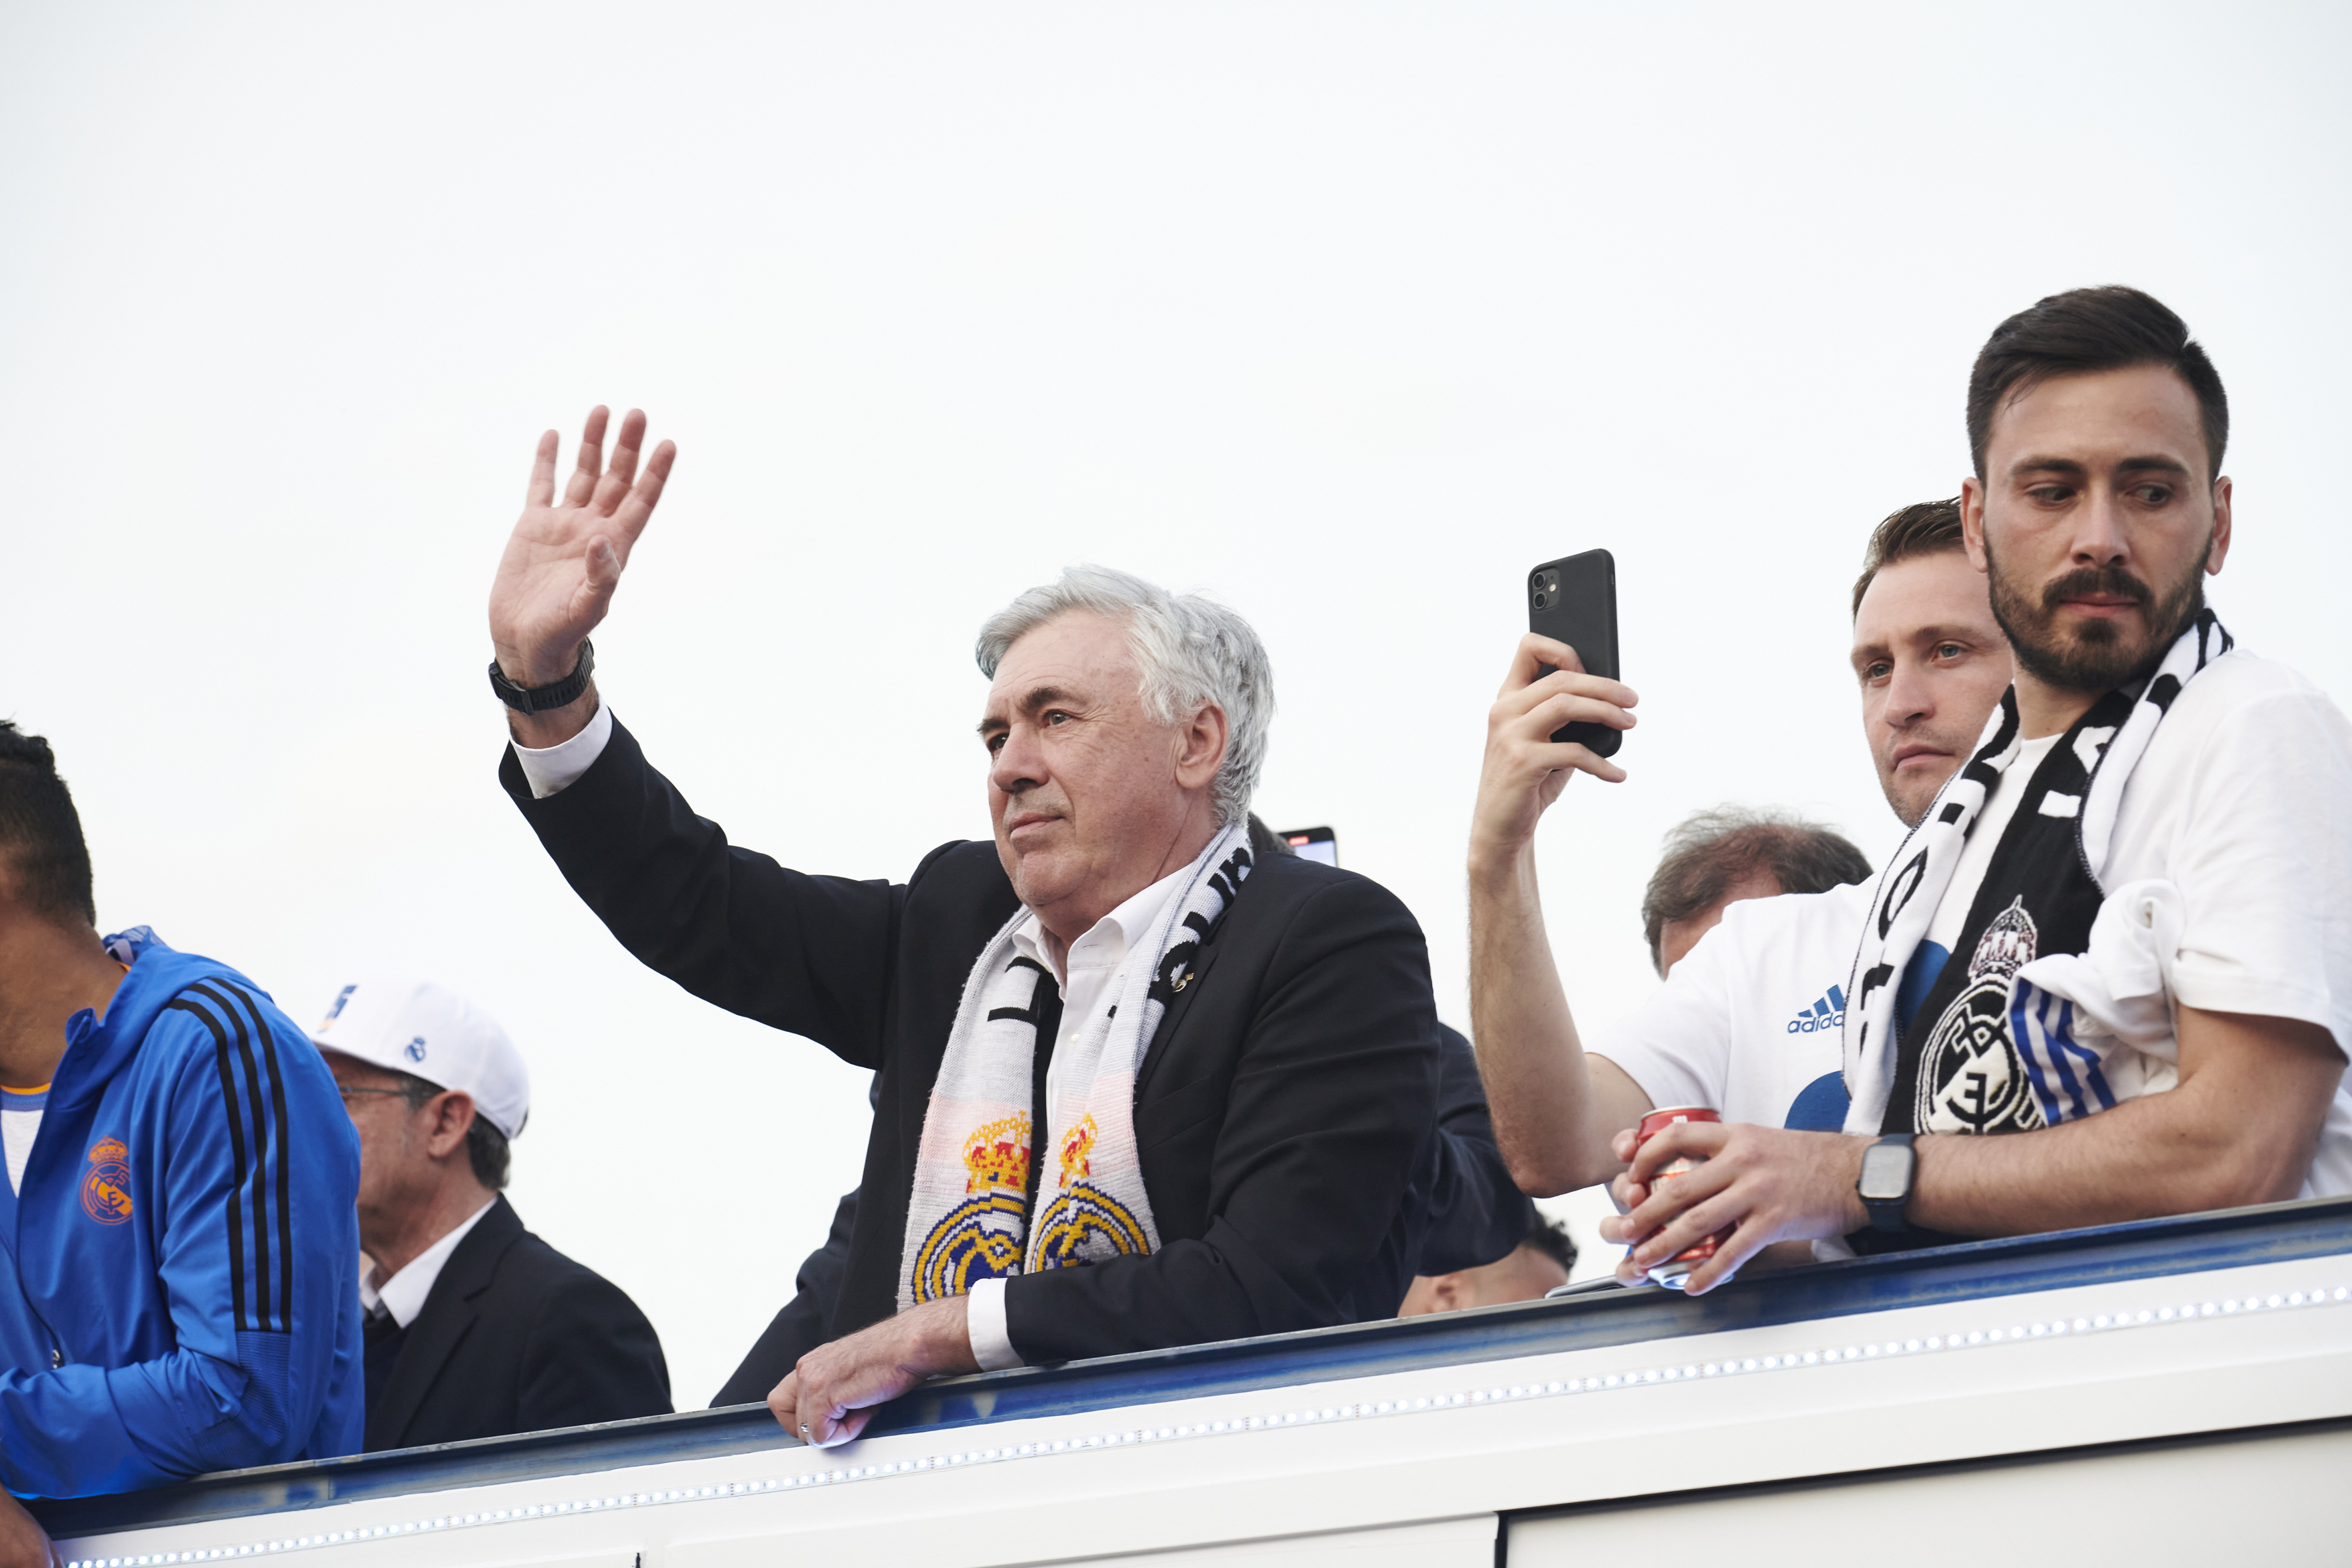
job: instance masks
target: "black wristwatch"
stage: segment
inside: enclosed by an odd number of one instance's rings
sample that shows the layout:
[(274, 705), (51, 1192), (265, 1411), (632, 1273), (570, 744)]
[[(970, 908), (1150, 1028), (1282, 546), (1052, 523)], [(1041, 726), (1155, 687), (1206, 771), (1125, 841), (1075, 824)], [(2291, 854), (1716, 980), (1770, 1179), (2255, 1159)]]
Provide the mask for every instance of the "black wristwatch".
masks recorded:
[(563, 680), (534, 689), (518, 686), (507, 679), (495, 658), (488, 669), (492, 689), (506, 705), (523, 713), (547, 712), (568, 705), (577, 700), (586, 689), (593, 670), (593, 642), (583, 638), (574, 669)]
[(1864, 1151), (1855, 1188), (1868, 1213), (1874, 1230), (1896, 1233), (1909, 1228), (1906, 1212), (1916, 1185), (1917, 1157), (1913, 1134), (1895, 1134), (1883, 1137)]

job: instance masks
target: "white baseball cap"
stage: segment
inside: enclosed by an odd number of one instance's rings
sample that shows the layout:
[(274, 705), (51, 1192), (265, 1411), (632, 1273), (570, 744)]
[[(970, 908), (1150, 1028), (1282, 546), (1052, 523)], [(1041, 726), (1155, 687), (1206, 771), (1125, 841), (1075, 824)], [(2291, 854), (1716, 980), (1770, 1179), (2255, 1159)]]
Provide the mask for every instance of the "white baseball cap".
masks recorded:
[(471, 1096), (478, 1110), (509, 1139), (518, 1136), (529, 1116), (530, 1085), (526, 1064), (502, 1028), (488, 1015), (451, 991), (431, 982), (373, 978), (343, 984), (309, 1037), (319, 1047), (388, 1070), (408, 1074)]

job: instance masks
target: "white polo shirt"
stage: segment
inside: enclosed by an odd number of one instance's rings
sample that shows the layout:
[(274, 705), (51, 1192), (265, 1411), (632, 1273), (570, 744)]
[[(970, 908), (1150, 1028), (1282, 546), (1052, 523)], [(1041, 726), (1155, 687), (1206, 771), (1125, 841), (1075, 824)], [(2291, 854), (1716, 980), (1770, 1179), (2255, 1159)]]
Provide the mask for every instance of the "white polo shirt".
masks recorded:
[[(2352, 723), (2326, 695), (2292, 668), (2238, 649), (2221, 656), (2183, 687), (2125, 784), (2100, 885), (2110, 893), (2148, 881), (2170, 884), (2180, 899), (2179, 950), (2161, 955), (2171, 1002), (2206, 1011), (2301, 1020), (2327, 1029), (2340, 1052), (2352, 1043)], [(2025, 793), (2033, 767), (2059, 737), (2031, 741), (1986, 805), (1935, 915), (1927, 941), (1940, 953), (1958, 940), (2001, 831)], [(2352, 1194), (2352, 1081), (2340, 1081), (2332, 1094), (2301, 1197)], [(2168, 1089), (2176, 1080), (2178, 1040), (2168, 1037), (2147, 1048), (2165, 1069), (2109, 1079), (2121, 1097)], [(1939, 964), (1915, 957), (1902, 984), (1925, 989)]]
[(1874, 886), (1864, 882), (1817, 894), (1790, 894), (1736, 901), (1674, 968), (1662, 987), (1631, 1015), (1590, 1040), (1587, 1048), (1622, 1068), (1655, 1106), (1712, 1106), (1727, 1121), (1834, 1131), (1843, 1125), (1848, 1101), (1843, 1080), (1842, 1026), (1851, 973)]

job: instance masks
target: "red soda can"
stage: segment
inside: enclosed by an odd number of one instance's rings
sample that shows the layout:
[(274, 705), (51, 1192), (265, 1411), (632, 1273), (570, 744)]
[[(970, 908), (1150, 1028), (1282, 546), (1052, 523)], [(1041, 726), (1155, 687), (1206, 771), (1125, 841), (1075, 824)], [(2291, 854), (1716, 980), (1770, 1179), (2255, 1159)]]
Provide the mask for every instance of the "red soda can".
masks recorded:
[[(1685, 1278), (1698, 1266), (1715, 1256), (1718, 1246), (1729, 1238), (1733, 1231), (1729, 1227), (1704, 1238), (1684, 1251), (1653, 1266), (1646, 1271), (1651, 1280), (1669, 1289), (1680, 1289)], [(1654, 1110), (1638, 1123), (1636, 1152), (1654, 1135), (1674, 1124), (1696, 1122), (1720, 1123), (1720, 1115), (1715, 1109), (1701, 1107), (1670, 1107)], [(1650, 1180), (1653, 1192), (1705, 1163), (1705, 1156), (1679, 1155), (1658, 1169)]]

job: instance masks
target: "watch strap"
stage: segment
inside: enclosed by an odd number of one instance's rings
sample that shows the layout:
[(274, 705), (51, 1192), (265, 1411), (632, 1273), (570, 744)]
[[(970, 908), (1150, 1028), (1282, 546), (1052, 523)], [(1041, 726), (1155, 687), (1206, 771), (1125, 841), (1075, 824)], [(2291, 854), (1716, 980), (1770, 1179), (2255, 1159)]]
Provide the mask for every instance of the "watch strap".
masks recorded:
[(1907, 1206), (1916, 1189), (1917, 1168), (1915, 1134), (1898, 1133), (1882, 1136), (1872, 1147), (1896, 1146), (1910, 1152), (1906, 1177), (1901, 1193), (1895, 1195), (1874, 1197), (1865, 1193), (1861, 1195), (1874, 1229), (1882, 1232), (1900, 1232), (1908, 1229)]
[(583, 638), (574, 669), (562, 680), (534, 689), (519, 686), (507, 678), (495, 658), (488, 668), (492, 690), (507, 706), (523, 713), (545, 712), (564, 707), (578, 700), (587, 688), (594, 668), (593, 641)]

